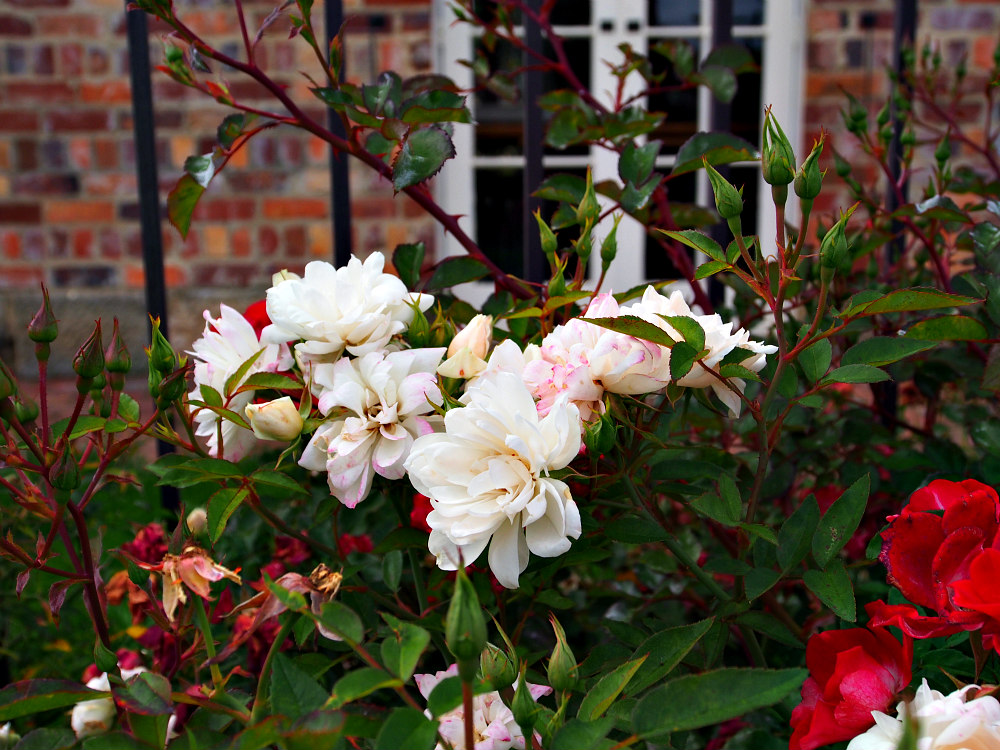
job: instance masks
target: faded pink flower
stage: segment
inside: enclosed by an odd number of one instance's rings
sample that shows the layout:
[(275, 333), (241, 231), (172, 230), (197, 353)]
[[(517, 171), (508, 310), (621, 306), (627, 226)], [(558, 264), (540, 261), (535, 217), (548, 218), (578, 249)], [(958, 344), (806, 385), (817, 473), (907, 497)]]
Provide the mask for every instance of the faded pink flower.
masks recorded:
[(141, 567), (161, 574), (163, 589), (163, 607), (168, 620), (173, 621), (178, 602), (187, 603), (186, 587), (205, 600), (212, 600), (209, 583), (227, 578), (238, 584), (243, 583), (237, 571), (233, 571), (213, 561), (203, 549), (195, 545), (187, 545), (180, 555), (166, 554), (158, 565), (153, 565), (137, 562)]

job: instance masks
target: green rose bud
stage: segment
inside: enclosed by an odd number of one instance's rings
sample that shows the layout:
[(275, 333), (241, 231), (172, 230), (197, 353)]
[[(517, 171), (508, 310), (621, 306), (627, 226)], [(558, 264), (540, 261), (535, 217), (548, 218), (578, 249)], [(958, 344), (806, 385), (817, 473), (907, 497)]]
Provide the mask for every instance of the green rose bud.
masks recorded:
[(742, 190), (738, 190), (731, 184), (711, 165), (705, 159), (704, 163), (713, 190), (716, 206), (720, 217), (726, 220), (737, 219), (743, 210)]
[(187, 372), (182, 366), (159, 381), (158, 388), (157, 405), (160, 409), (164, 409), (168, 406), (182, 397), (186, 390), (187, 384), (186, 376)]
[(414, 316), (407, 330), (406, 336), (409, 343), (412, 348), (422, 348), (428, 346), (431, 336), (431, 330), (429, 322), (423, 312), (414, 304)]
[(39, 414), (39, 405), (32, 399), (24, 395), (14, 398), (14, 413), (17, 420), (22, 424), (28, 424), (37, 418)]
[(161, 377), (173, 372), (177, 368), (178, 358), (173, 348), (160, 331), (160, 319), (151, 317), (152, 325), (152, 331), (151, 344), (146, 350), (148, 356), (150, 369), (159, 372)]
[(69, 443), (63, 445), (63, 449), (49, 470), (49, 482), (55, 489), (69, 491), (77, 488), (80, 484), (80, 474), (78, 465), (72, 453)]
[(28, 326), (28, 335), (31, 340), (37, 343), (50, 343), (56, 339), (58, 334), (58, 322), (53, 313), (47, 288), (42, 284), (43, 303), (32, 319)]
[(947, 133), (941, 140), (934, 151), (934, 155), (938, 165), (939, 169), (943, 169), (946, 162), (950, 159), (952, 154), (950, 141)]
[(784, 186), (790, 184), (794, 178), (795, 158), (793, 149), (782, 129), (768, 108), (765, 119), (762, 148), (762, 171), (765, 182), (774, 186)]
[(0, 400), (8, 398), (14, 395), (18, 392), (17, 382), (13, 374), (2, 359), (0, 359)]
[(97, 319), (94, 331), (79, 349), (73, 360), (73, 368), (79, 378), (90, 381), (103, 372), (105, 364), (101, 334), (101, 322)]
[(601, 247), (600, 254), (602, 266), (602, 270), (606, 270), (614, 260), (617, 254), (617, 231), (619, 224), (622, 220), (623, 214), (617, 214), (614, 218), (614, 223), (612, 229), (602, 242)]
[(131, 359), (120, 332), (119, 322), (116, 317), (114, 320), (112, 340), (109, 345), (105, 353), (106, 367), (107, 371), (111, 373), (123, 374), (128, 373), (131, 367)]
[(600, 212), (600, 206), (597, 200), (593, 182), (593, 177), (592, 172), (588, 167), (585, 191), (577, 210), (577, 218), (579, 223), (584, 226), (595, 224)]
[(534, 216), (538, 225), (539, 229), (542, 250), (551, 263), (554, 263), (558, 245), (557, 237), (547, 223), (542, 219), (540, 210), (536, 210)]
[(824, 138), (821, 134), (820, 139), (815, 143), (812, 150), (796, 174), (794, 184), (794, 191), (801, 199), (808, 200), (814, 199), (820, 194), (824, 173), (819, 170), (818, 161), (823, 149)]
[(562, 692), (571, 690), (578, 684), (578, 666), (574, 655), (566, 639), (563, 628), (553, 614), (550, 619), (556, 638), (556, 643), (549, 660), (547, 671), (550, 685), (556, 690)]
[(531, 695), (525, 679), (525, 666), (523, 662), (517, 680), (517, 686), (510, 707), (513, 715), (525, 738), (530, 738), (537, 722), (540, 717), (540, 710), (538, 704)]
[(456, 658), (459, 675), (463, 681), (468, 683), (474, 680), (479, 663), (480, 656), (487, 643), (487, 632), (482, 610), (475, 589), (464, 570), (460, 569), (457, 573), (454, 592), (445, 621), (445, 638), (448, 648)]
[(819, 252), (820, 256), (821, 278), (828, 282), (836, 271), (845, 269), (850, 260), (845, 230), (847, 221), (859, 204), (855, 204), (829, 229), (822, 239)]
[(484, 679), (489, 680), (496, 690), (502, 690), (510, 686), (517, 677), (517, 672), (513, 662), (506, 652), (493, 644), (488, 642), (480, 657), (480, 670)]
[(584, 424), (584, 442), (589, 454), (595, 457), (610, 452), (615, 445), (617, 434), (617, 423), (606, 412), (595, 421)]

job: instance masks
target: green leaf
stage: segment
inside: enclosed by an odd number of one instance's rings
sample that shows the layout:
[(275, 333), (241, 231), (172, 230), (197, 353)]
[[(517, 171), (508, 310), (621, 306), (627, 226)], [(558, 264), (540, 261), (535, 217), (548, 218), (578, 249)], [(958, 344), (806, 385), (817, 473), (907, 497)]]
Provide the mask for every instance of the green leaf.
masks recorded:
[(891, 379), (887, 372), (870, 365), (862, 364), (850, 364), (835, 369), (820, 381), (821, 385), (838, 382), (843, 383), (872, 383), (885, 381)]
[(350, 643), (357, 644), (363, 640), (364, 632), (364, 626), (358, 614), (342, 603), (335, 601), (324, 603), (321, 609), (320, 620), (324, 627), (336, 633)]
[(622, 692), (638, 670), (649, 656), (645, 655), (640, 658), (626, 662), (604, 676), (594, 685), (583, 699), (577, 713), (577, 717), (585, 721), (594, 721), (603, 715)]
[(652, 140), (641, 146), (637, 146), (633, 141), (629, 141), (623, 150), (619, 161), (618, 172), (623, 182), (630, 182), (636, 185), (644, 184), (652, 175), (655, 165), (655, 161), (662, 145), (660, 141)]
[[(457, 675), (444, 678), (433, 689), (427, 700), (427, 708), (433, 716), (438, 717), (459, 706), (462, 701), (462, 685), (461, 680)], [(474, 696), (495, 691), (494, 686), (487, 680), (476, 680), (472, 686)]]
[(800, 640), (776, 617), (766, 612), (758, 611), (750, 611), (741, 615), (736, 619), (737, 623), (746, 625), (767, 637), (781, 644), (798, 649), (805, 649), (805, 644)]
[(230, 488), (221, 489), (213, 494), (209, 500), (207, 511), (208, 532), (213, 543), (217, 542), (225, 530), (228, 520), (249, 494), (244, 487)]
[(725, 378), (740, 378), (757, 382), (762, 382), (759, 374), (741, 365), (735, 364), (723, 364), (719, 370), (719, 374)]
[(874, 314), (923, 310), (956, 307), (972, 304), (982, 301), (974, 298), (942, 292), (931, 288), (911, 288), (898, 290), (869, 301), (852, 300), (852, 304), (839, 316), (843, 318), (874, 315)]
[(12, 683), (0, 689), (0, 722), (49, 710), (73, 705), (78, 702), (108, 695), (88, 688), (75, 682), (55, 679), (37, 679)]
[(392, 262), (402, 280), (409, 290), (416, 289), (420, 279), (420, 274), (425, 255), (425, 246), (423, 242), (398, 244), (393, 253)]
[(296, 379), (282, 374), (266, 372), (260, 372), (250, 375), (239, 387), (237, 392), (260, 389), (289, 390), (287, 389), (297, 390), (302, 387), (302, 383)]
[(727, 498), (712, 492), (708, 492), (692, 501), (691, 506), (700, 513), (716, 521), (729, 526), (736, 525), (741, 519), (741, 505), (738, 496), (734, 503), (732, 497)]
[[(31, 731), (24, 735), (17, 744), (12, 746), (18, 750), (67, 750), (75, 745), (76, 739), (72, 731), (68, 729), (56, 727), (43, 727)], [(112, 742), (101, 746), (102, 750), (116, 750), (122, 745), (116, 745)], [(133, 742), (132, 747), (144, 747)]]
[(430, 633), (416, 624), (401, 621), (389, 614), (382, 613), (383, 617), (392, 630), (388, 637), (382, 642), (381, 649), (382, 662), (386, 669), (404, 681), (408, 681), (412, 675), (420, 658), (430, 641)]
[(278, 652), (274, 654), (271, 668), (270, 685), (271, 706), (274, 713), (291, 718), (296, 718), (321, 708), (327, 701), (328, 697), (326, 691), (314, 678), (283, 653)]
[(467, 256), (461, 256), (444, 259), (435, 268), (433, 274), (425, 286), (428, 291), (447, 289), (455, 285), (481, 279), (489, 273), (488, 269), (477, 259)]
[(571, 719), (556, 732), (549, 745), (550, 750), (605, 750), (614, 746), (614, 742), (605, 739), (609, 732), (616, 726), (616, 719), (612, 717), (591, 721), (576, 719)]
[(190, 174), (184, 173), (168, 195), (167, 202), (168, 219), (180, 233), (182, 237), (186, 239), (190, 226), (192, 215), (198, 202), (205, 191), (205, 187), (201, 186)]
[(272, 495), (285, 496), (290, 494), (301, 495), (309, 495), (308, 489), (286, 474), (281, 472), (265, 469), (257, 469), (248, 478), (258, 495), (265, 496)]
[(654, 324), (631, 315), (621, 315), (614, 318), (580, 318), (582, 321), (657, 344), (671, 348), (677, 343), (669, 334)]
[(785, 521), (780, 528), (778, 535), (777, 559), (783, 570), (788, 570), (799, 563), (808, 553), (811, 547), (812, 539), (820, 518), (820, 510), (815, 497), (811, 493)]
[(856, 603), (851, 580), (843, 564), (839, 559), (830, 562), (826, 569), (822, 571), (814, 569), (807, 570), (804, 575), (803, 580), (807, 587), (827, 606), (839, 617), (850, 622), (856, 621)]
[(401, 78), (397, 73), (389, 71), (380, 74), (375, 85), (362, 85), (362, 97), (364, 105), (371, 114), (380, 116), (395, 117), (401, 100), (402, 94)]
[(224, 386), (224, 395), (227, 397), (232, 396), (237, 385), (241, 383), (252, 366), (265, 350), (260, 349), (245, 360), (240, 365), (226, 380)]
[(383, 670), (367, 667), (363, 667), (346, 674), (336, 682), (330, 697), (329, 705), (333, 708), (338, 708), (353, 701), (366, 696), (382, 688), (402, 686), (402, 681)]
[(633, 660), (645, 658), (633, 677), (624, 688), (625, 695), (633, 696), (638, 694), (648, 687), (658, 682), (672, 671), (710, 629), (715, 621), (713, 617), (696, 623), (663, 630), (649, 637), (638, 646), (632, 656)]
[(690, 77), (689, 81), (707, 86), (719, 101), (725, 103), (731, 102), (736, 93), (737, 81), (735, 73), (730, 68), (712, 65), (703, 65), (701, 69)]
[(703, 356), (703, 350), (699, 350), (684, 341), (679, 341), (672, 347), (669, 362), (670, 375), (673, 381), (679, 380), (690, 372), (696, 360)]
[(424, 91), (404, 101), (401, 107), (402, 114), (401, 118), (403, 122), (410, 124), (422, 124), (427, 123), (450, 122), (471, 123), (471, 116), (466, 104), (466, 98), (454, 92), (441, 90)]
[(730, 268), (730, 264), (722, 261), (712, 260), (698, 266), (693, 279), (698, 280), (709, 277), (719, 272)]
[[(139, 741), (121, 731), (112, 732), (85, 738), (82, 745), (85, 750), (149, 750), (150, 745)], [(56, 750), (60, 745), (43, 744), (38, 746), (38, 750)], [(176, 744), (184, 741), (180, 738)], [(21, 747), (20, 743), (17, 747)]]
[(206, 384), (202, 384), (199, 388), (200, 393), (203, 401), (210, 406), (218, 407), (222, 407), (224, 404), (221, 394), (214, 388)]
[(947, 340), (968, 341), (983, 340), (989, 337), (987, 330), (980, 322), (970, 317), (958, 315), (952, 315), (928, 319), (915, 324), (908, 329), (904, 335), (908, 338), (913, 338), (928, 341), (943, 341)]
[(777, 535), (772, 528), (763, 524), (751, 523), (740, 523), (737, 527), (753, 536), (765, 540), (776, 547), (778, 543)]
[(824, 338), (810, 345), (799, 354), (798, 360), (809, 383), (814, 383), (825, 374), (831, 365), (832, 357), (832, 345), (828, 338)]
[(117, 703), (130, 713), (145, 716), (169, 716), (173, 711), (173, 702), (171, 698), (171, 687), (169, 681), (161, 675), (151, 672), (143, 672), (129, 679), (124, 687), (112, 686), (112, 692)]
[[(84, 435), (101, 430), (104, 427), (106, 420), (102, 417), (90, 415), (80, 415), (78, 418), (68, 439), (73, 440)], [(52, 424), (51, 429), (52, 434), (58, 436), (65, 432), (65, 430), (69, 423), (69, 418), (64, 418)]]
[(585, 179), (576, 175), (564, 174), (556, 174), (543, 181), (539, 187), (534, 191), (533, 196), (540, 199), (575, 204), (579, 204), (583, 197), (586, 187)]
[(632, 515), (612, 520), (605, 528), (605, 533), (610, 539), (621, 542), (638, 544), (662, 541), (665, 537), (665, 533), (661, 527), (655, 524), (651, 524), (644, 519)]
[(401, 707), (394, 710), (384, 722), (375, 741), (375, 750), (399, 750), (403, 748), (415, 750), (432, 750), (435, 746), (437, 735), (437, 723), (429, 719), (418, 710), (408, 707)]
[(677, 152), (671, 176), (676, 176), (702, 168), (704, 158), (713, 166), (740, 161), (754, 161), (757, 157), (756, 148), (746, 140), (727, 133), (715, 133), (699, 132), (687, 140)]
[(382, 571), (383, 579), (389, 589), (394, 592), (398, 591), (402, 573), (403, 558), (401, 550), (395, 549), (388, 552), (383, 556), (382, 563)]
[(697, 230), (691, 230), (673, 231), (659, 230), (664, 234), (682, 244), (703, 253), (716, 261), (726, 263), (727, 259), (719, 243), (707, 235)]
[(820, 520), (812, 539), (812, 551), (814, 559), (821, 568), (825, 568), (851, 538), (855, 532), (863, 516), (866, 507), (870, 489), (870, 476), (865, 474), (851, 485), (829, 508)]
[(214, 481), (241, 476), (242, 471), (236, 464), (221, 459), (207, 458), (205, 459), (189, 459), (172, 465), (163, 472), (158, 484), (180, 487), (187, 487), (201, 482)]
[(761, 567), (756, 567), (744, 576), (744, 588), (747, 601), (752, 601), (773, 587), (781, 577), (780, 572), (771, 568)]
[(392, 165), (392, 179), (394, 190), (398, 192), (432, 177), (440, 170), (445, 161), (455, 156), (455, 148), (449, 135), (439, 127), (431, 126), (410, 133), (404, 142)]
[(118, 411), (120, 416), (131, 423), (137, 422), (140, 417), (140, 408), (138, 402), (132, 397), (125, 393), (121, 393), (119, 399), (119, 406)]
[(699, 352), (705, 348), (705, 341), (706, 335), (704, 330), (698, 321), (691, 317), (679, 315), (679, 316), (662, 316), (683, 338), (692, 347)]
[(889, 337), (873, 337), (859, 342), (845, 352), (841, 361), (842, 366), (857, 364), (871, 365), (877, 367), (892, 363), (935, 346), (933, 342), (917, 340), (913, 338)]
[(808, 674), (806, 669), (783, 669), (779, 670), (729, 668), (679, 677), (655, 689), (641, 699), (632, 711), (632, 730), (643, 739), (661, 737), (672, 733), (713, 725), (777, 703), (801, 686)]

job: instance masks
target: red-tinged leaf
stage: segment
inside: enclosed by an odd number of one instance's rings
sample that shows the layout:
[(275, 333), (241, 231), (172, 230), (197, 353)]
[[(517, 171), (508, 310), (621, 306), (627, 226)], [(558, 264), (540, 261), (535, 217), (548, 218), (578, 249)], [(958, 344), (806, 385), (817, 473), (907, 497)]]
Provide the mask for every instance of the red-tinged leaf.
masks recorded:
[(21, 594), (29, 581), (31, 570), (24, 570), (17, 575), (15, 592), (17, 597), (20, 598)]
[(62, 580), (53, 583), (49, 590), (49, 605), (52, 616), (57, 620), (61, 609), (65, 601), (68, 589), (77, 581)]
[(143, 672), (129, 679), (124, 687), (112, 686), (112, 692), (117, 703), (128, 712), (145, 716), (158, 716), (171, 714), (173, 710), (173, 702), (171, 696), (171, 687), (169, 681), (161, 675), (150, 672)]
[(75, 682), (65, 680), (47, 679), (38, 679), (14, 683), (0, 689), (0, 722), (53, 709), (69, 706), (81, 701), (99, 697), (100, 693)]
[(180, 178), (175, 186), (168, 195), (167, 203), (168, 219), (180, 233), (182, 237), (186, 238), (190, 225), (193, 212), (205, 189), (189, 174), (185, 174)]

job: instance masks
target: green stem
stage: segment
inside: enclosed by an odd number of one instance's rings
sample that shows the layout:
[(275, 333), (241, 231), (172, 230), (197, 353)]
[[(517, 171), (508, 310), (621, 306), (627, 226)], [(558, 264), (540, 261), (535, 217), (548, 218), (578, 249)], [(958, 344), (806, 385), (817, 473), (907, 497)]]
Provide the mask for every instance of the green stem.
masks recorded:
[[(216, 655), (215, 645), (211, 630), (210, 622), (201, 597), (196, 594), (193, 596), (194, 602), (194, 609), (196, 625), (201, 633), (205, 644), (205, 648), (208, 660), (212, 660)], [(220, 668), (217, 663), (210, 663), (210, 669), (214, 686), (218, 690), (222, 689), (223, 685), (223, 680)]]
[(250, 725), (254, 726), (258, 722), (269, 699), (269, 678), (274, 657), (279, 651), (292, 629), (293, 616), (289, 618), (284, 622), (271, 645), (261, 669), (256, 692), (250, 716)]

